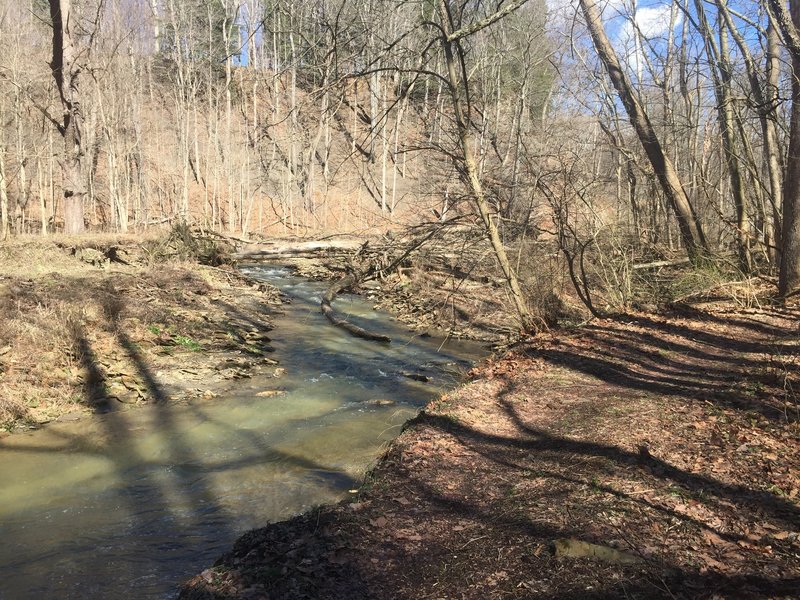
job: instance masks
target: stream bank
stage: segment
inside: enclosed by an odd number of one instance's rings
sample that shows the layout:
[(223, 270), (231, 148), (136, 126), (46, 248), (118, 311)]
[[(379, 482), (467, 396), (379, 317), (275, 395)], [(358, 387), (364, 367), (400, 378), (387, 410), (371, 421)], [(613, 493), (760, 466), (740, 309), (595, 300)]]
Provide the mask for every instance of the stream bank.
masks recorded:
[[(138, 401), (136, 410), (97, 408), (91, 418), (61, 419), (37, 430), (20, 432), (0, 440), (0, 475), (6, 483), (0, 490), (0, 582), (0, 599), (28, 597), (93, 598), (127, 597), (163, 598), (175, 593), (177, 584), (229, 547), (240, 533), (268, 521), (284, 519), (319, 504), (334, 502), (358, 487), (366, 468), (423, 404), (451, 388), (475, 360), (485, 354), (484, 347), (415, 335), (356, 296), (337, 298), (337, 309), (353, 321), (392, 338), (392, 344), (377, 345), (351, 336), (328, 322), (318, 308), (325, 284), (306, 281), (281, 268), (258, 266), (246, 270), (255, 289), (279, 287), (287, 295), (279, 313), (272, 308), (270, 340), (259, 338), (262, 355), (257, 365), (236, 366), (236, 382), (222, 381), (218, 398), (173, 398), (172, 388), (182, 385), (155, 368), (127, 323), (140, 307), (127, 308), (111, 303), (121, 295), (101, 294), (85, 280), (83, 287), (94, 292), (88, 305), (104, 308), (103, 317), (120, 315), (104, 330), (104, 321), (88, 323), (99, 331), (81, 329), (86, 376), (108, 395), (108, 352), (118, 351), (135, 368), (154, 401)], [(263, 304), (247, 314), (246, 304), (208, 292), (234, 318), (248, 323), (247, 333), (265, 317)], [(205, 387), (216, 365), (199, 356), (196, 361), (177, 363)], [(164, 292), (192, 290), (175, 284), (174, 271), (162, 265), (163, 276), (171, 280)], [(102, 351), (95, 334), (112, 334), (115, 345)], [(185, 330), (167, 333), (189, 337), (190, 316), (184, 316)], [(204, 314), (209, 336), (213, 335), (213, 314)], [(207, 352), (187, 348), (187, 358)]]
[(184, 600), (260, 599), (372, 600), (442, 598), (595, 598), (669, 599), (796, 598), (800, 584), (800, 429), (798, 423), (800, 376), (800, 306), (745, 309), (720, 305), (689, 308), (665, 317), (633, 313), (616, 320), (596, 320), (586, 327), (539, 336), (472, 370), (468, 384), (434, 402), (408, 424), (352, 499), (246, 533), (225, 556), (186, 584), (181, 596)]
[[(269, 333), (283, 300), (275, 287), (250, 280), (231, 267), (201, 265), (192, 257), (165, 259), (153, 256), (164, 240), (141, 240), (132, 236), (88, 236), (79, 238), (17, 238), (0, 246), (0, 309), (5, 317), (0, 325), (0, 427), (7, 432), (28, 430), (59, 419), (75, 420), (84, 416), (166, 401), (179, 402), (210, 400), (224, 392), (233, 380), (267, 372), (279, 376), (281, 370), (272, 359)], [(165, 383), (154, 388), (153, 378)]]

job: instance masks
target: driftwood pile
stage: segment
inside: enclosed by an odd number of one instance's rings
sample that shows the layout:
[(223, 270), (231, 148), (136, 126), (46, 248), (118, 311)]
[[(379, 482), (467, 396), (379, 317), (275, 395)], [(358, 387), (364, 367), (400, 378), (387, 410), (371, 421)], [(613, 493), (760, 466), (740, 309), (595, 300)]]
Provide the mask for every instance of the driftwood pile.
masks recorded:
[(387, 343), (391, 340), (385, 335), (368, 331), (350, 322), (336, 311), (333, 306), (336, 296), (343, 292), (355, 290), (364, 283), (372, 279), (385, 278), (399, 269), (411, 267), (418, 256), (424, 255), (423, 261), (430, 266), (437, 264), (444, 270), (452, 269), (459, 256), (453, 250), (464, 243), (465, 238), (472, 238), (473, 234), (468, 228), (442, 227), (440, 223), (429, 226), (415, 228), (402, 235), (388, 235), (366, 241), (362, 239), (345, 239), (306, 241), (279, 241), (256, 244), (245, 244), (233, 257), (241, 261), (290, 261), (296, 259), (317, 259), (337, 262), (346, 274), (333, 283), (326, 291), (321, 300), (321, 311), (335, 325), (360, 338)]

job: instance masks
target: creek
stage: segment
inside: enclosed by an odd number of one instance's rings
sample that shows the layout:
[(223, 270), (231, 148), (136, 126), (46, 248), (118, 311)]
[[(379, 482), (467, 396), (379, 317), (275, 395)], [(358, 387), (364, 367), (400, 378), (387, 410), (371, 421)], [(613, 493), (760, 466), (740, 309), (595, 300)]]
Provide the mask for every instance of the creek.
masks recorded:
[[(174, 598), (180, 582), (211, 564), (242, 532), (345, 497), (362, 482), (364, 473), (389, 442), (426, 402), (457, 384), (461, 374), (487, 351), (479, 344), (416, 336), (385, 314), (373, 311), (368, 299), (345, 295), (336, 300), (336, 309), (364, 328), (391, 336), (389, 345), (358, 339), (331, 325), (319, 311), (319, 299), (327, 284), (302, 279), (279, 267), (254, 266), (243, 269), (251, 276), (276, 285), (293, 300), (276, 317), (272, 333), (273, 356), (287, 372), (279, 379), (262, 376), (241, 380), (223, 398), (190, 404), (164, 403), (51, 424), (43, 429), (0, 439), (0, 599), (51, 598)], [(272, 397), (256, 395), (278, 387), (286, 393)]]

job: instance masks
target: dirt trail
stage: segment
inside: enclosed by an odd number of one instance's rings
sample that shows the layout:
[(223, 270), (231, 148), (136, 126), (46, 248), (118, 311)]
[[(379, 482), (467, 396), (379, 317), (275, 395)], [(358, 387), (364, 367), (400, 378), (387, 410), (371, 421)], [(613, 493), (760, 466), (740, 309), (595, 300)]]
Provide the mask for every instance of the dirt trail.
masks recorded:
[(583, 328), (540, 336), (472, 371), (470, 383), (437, 402), (411, 422), (350, 502), (328, 507), (244, 535), (228, 555), (186, 585), (182, 598), (356, 599), (363, 598), (797, 598), (800, 585), (800, 431), (798, 424), (800, 377), (800, 309), (690, 309), (667, 318), (639, 315), (594, 322)]

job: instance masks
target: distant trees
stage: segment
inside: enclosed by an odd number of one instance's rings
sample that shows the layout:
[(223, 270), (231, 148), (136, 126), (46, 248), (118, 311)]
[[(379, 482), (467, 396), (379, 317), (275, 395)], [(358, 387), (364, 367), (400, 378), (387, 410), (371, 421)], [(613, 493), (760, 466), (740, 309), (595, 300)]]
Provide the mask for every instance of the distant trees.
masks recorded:
[(501, 216), (492, 210), (481, 179), (476, 158), (477, 145), (473, 137), (472, 101), (469, 90), (468, 71), (461, 39), (475, 33), (520, 7), (526, 0), (512, 2), (507, 7), (476, 22), (457, 29), (447, 0), (438, 0), (437, 5), (448, 85), (460, 148), (460, 154), (454, 156), (456, 164), (470, 188), (485, 230), (507, 284), (523, 330), (535, 331), (541, 327), (533, 318), (515, 271), (509, 259), (495, 219)]
[(743, 5), (724, 0), (647, 3), (580, 0), (577, 15), (567, 4), (530, 0), (491, 0), (479, 3), (325, 0), (315, 3), (292, 0), (81, 0), (0, 1), (0, 32), (5, 44), (0, 60), (0, 229), (5, 232), (80, 231), (81, 227), (125, 232), (172, 221), (195, 222), (218, 230), (301, 234), (399, 227), (428, 220), (474, 222), (487, 236), (517, 312), (531, 305), (535, 275), (525, 258), (549, 245), (567, 252), (588, 289), (615, 270), (629, 269), (631, 261), (664, 260), (686, 251), (697, 264), (712, 256), (742, 273), (779, 273), (783, 295), (798, 288), (798, 236), (795, 113), (783, 99), (798, 97), (785, 55), (797, 61), (795, 11), (781, 0)]
[[(609, 39), (605, 30), (619, 20), (619, 5), (608, 5), (604, 13), (596, 0), (579, 0), (584, 19), (600, 59), (648, 159), (663, 196), (674, 211), (684, 248), (695, 261), (704, 235), (710, 254), (724, 254), (730, 249), (736, 253), (738, 270), (745, 275), (756, 269), (778, 271), (780, 294), (792, 294), (800, 249), (792, 242), (796, 210), (792, 196), (795, 176), (793, 139), (794, 109), (786, 112), (781, 105), (781, 88), (786, 80), (796, 84), (800, 63), (793, 63), (791, 79), (782, 80), (778, 30), (793, 62), (797, 25), (781, 0), (753, 6), (754, 12), (742, 14), (743, 6), (730, 7), (726, 0), (710, 2), (673, 0), (669, 5), (638, 6), (622, 4), (623, 25), (615, 28), (616, 42)], [(626, 132), (615, 119), (616, 103), (614, 99), (601, 112), (601, 126), (607, 132), (620, 164), (627, 164), (628, 209), (632, 211), (636, 240), (657, 238), (659, 230), (669, 232), (669, 223), (643, 222), (640, 196), (642, 172), (635, 147), (625, 142)], [(627, 183), (619, 179), (618, 191)]]
[(673, 164), (665, 152), (647, 113), (637, 98), (632, 85), (621, 66), (614, 50), (605, 33), (600, 13), (595, 0), (579, 0), (597, 52), (622, 102), (667, 200), (673, 210), (678, 221), (682, 239), (693, 262), (700, 262), (707, 256), (708, 248), (703, 230), (695, 211), (683, 187)]

